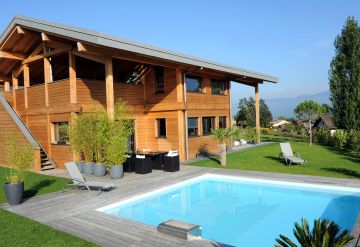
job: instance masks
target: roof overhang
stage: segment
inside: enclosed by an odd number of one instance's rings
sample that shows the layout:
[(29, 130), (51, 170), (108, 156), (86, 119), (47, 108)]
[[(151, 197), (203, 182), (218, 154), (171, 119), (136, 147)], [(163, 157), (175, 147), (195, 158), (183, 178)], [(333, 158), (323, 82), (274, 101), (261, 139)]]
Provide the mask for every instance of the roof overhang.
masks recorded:
[[(35, 31), (47, 33), (73, 40), (77, 40), (99, 46), (108, 47), (134, 53), (181, 64), (202, 67), (207, 69), (229, 74), (231, 80), (246, 84), (246, 80), (250, 85), (254, 85), (252, 81), (256, 79), (257, 83), (265, 81), (276, 83), (278, 82), (278, 78), (274, 76), (227, 65), (195, 57), (148, 45), (101, 33), (89, 30), (51, 22), (40, 20), (22, 16), (15, 16), (11, 22), (0, 37), (0, 46), (1, 46), (13, 29), (18, 25)], [(241, 78), (250, 78), (252, 79), (249, 81)]]

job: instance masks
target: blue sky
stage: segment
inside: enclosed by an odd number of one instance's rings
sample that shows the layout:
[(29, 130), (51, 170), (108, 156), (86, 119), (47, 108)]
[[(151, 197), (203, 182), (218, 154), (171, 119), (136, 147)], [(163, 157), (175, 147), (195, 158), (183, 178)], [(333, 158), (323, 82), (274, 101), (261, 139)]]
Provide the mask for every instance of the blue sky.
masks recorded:
[[(40, 1), (13, 0), (9, 1), (0, 0), (1, 11), (0, 22), (0, 29), (4, 30), (14, 15), (23, 15), (62, 23), (95, 30), (188, 54), (278, 76), (281, 81), (276, 85), (268, 83), (260, 87), (260, 95), (265, 98), (291, 97), (322, 92), (328, 89), (328, 72), (329, 64), (334, 53), (333, 42), (336, 35), (340, 32), (346, 18), (351, 15), (360, 20), (360, 1), (352, 0), (342, 1), (338, 0), (296, 1), (281, 0), (267, 1), (234, 1), (192, 0), (170, 1), (163, 0), (141, 1), (132, 1), (128, 0), (116, 1), (105, 0), (101, 1), (82, 0)], [(253, 96), (253, 88), (239, 85), (233, 85), (233, 98)]]

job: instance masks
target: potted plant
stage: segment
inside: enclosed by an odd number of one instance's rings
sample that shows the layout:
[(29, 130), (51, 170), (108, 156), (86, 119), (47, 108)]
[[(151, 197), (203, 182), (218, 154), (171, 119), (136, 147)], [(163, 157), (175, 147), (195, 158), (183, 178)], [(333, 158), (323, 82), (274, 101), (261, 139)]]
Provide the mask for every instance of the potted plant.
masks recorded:
[(15, 137), (11, 136), (6, 139), (5, 143), (7, 155), (7, 163), (9, 167), (9, 172), (6, 178), (4, 186), (5, 195), (7, 200), (10, 205), (16, 205), (20, 203), (23, 197), (24, 189), (24, 181), (25, 171), (29, 169), (33, 163), (34, 151), (33, 147), (29, 145), (22, 145), (17, 141)]
[(98, 111), (93, 114), (94, 118), (94, 157), (95, 161), (94, 172), (94, 176), (99, 177), (104, 176), (106, 173), (106, 168), (104, 164), (104, 153), (108, 144), (110, 136), (110, 120), (106, 113), (102, 111)]
[(120, 179), (123, 175), (123, 164), (126, 160), (126, 152), (128, 149), (128, 145), (127, 141), (129, 136), (133, 133), (134, 129), (134, 124), (132, 118), (132, 112), (128, 105), (124, 101), (120, 100), (115, 103), (115, 116), (114, 121), (111, 122), (111, 133), (108, 144), (106, 150), (106, 165), (109, 169), (110, 175), (112, 179)]
[(199, 158), (203, 158), (208, 157), (208, 144), (206, 143), (201, 143), (199, 148), (199, 152), (197, 156)]
[(83, 154), (84, 160), (83, 166), (83, 170), (86, 175), (93, 175), (94, 165), (93, 161), (94, 159), (94, 135), (95, 131), (94, 126), (94, 113), (83, 113), (75, 118), (71, 125), (70, 130), (70, 135), (71, 145), (74, 150), (80, 154), (81, 153)]

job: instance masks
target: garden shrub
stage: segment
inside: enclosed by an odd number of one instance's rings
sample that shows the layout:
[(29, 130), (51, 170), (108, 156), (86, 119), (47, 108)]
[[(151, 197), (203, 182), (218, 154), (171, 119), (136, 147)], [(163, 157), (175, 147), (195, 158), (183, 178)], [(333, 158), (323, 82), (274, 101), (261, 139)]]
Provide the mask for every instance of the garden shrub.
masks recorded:
[(347, 141), (347, 132), (344, 130), (338, 129), (334, 134), (333, 138), (334, 146), (339, 149), (343, 149), (344, 148)]
[(346, 144), (345, 146), (348, 151), (352, 151), (358, 153), (360, 153), (360, 131), (356, 130), (350, 130), (347, 135)]

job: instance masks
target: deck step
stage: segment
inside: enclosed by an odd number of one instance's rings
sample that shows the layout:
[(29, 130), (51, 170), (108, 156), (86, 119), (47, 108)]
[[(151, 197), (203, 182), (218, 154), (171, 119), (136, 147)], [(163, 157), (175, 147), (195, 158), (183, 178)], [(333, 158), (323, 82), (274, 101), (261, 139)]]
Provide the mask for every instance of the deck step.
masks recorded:
[(175, 237), (187, 240), (192, 240), (201, 239), (202, 237), (202, 233), (201, 226), (180, 221), (176, 220), (168, 220), (158, 225), (157, 228), (158, 232)]

